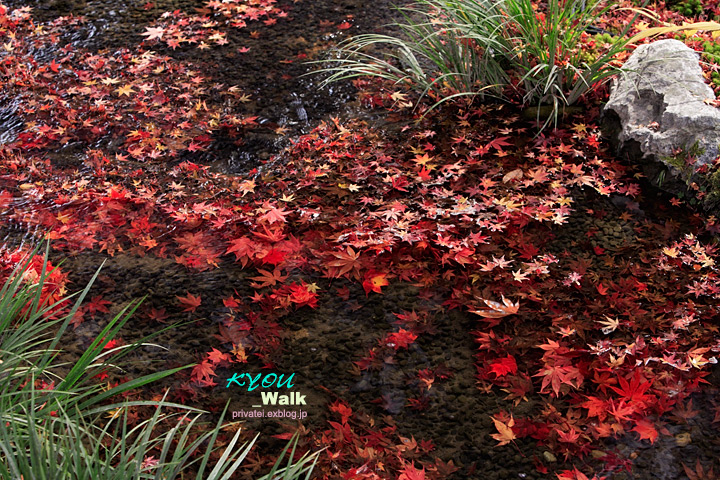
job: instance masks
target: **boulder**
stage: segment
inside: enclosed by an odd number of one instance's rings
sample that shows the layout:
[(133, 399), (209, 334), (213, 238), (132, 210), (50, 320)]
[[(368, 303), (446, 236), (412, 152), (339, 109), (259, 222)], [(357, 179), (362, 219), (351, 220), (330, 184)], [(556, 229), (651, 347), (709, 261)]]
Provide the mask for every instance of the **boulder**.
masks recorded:
[(620, 155), (629, 156), (632, 161), (641, 163), (646, 175), (657, 185), (676, 194), (693, 194), (694, 198), (710, 210), (716, 209), (720, 203), (720, 176), (715, 165), (720, 146), (720, 109), (714, 107), (715, 93), (704, 81), (698, 54), (680, 41), (668, 38), (638, 47), (623, 66), (625, 72), (618, 76), (603, 114), (603, 130)]

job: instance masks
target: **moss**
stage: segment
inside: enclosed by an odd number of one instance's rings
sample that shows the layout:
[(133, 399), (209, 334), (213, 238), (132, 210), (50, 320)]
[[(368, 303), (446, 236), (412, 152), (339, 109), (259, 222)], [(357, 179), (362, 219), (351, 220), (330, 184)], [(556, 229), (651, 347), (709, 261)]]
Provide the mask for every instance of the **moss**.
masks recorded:
[(706, 203), (713, 205), (720, 203), (720, 166), (715, 164), (710, 172), (706, 176), (706, 182), (704, 186), (706, 191)]
[(684, 0), (680, 2), (672, 2), (675, 3), (671, 5), (671, 9), (676, 11), (682, 14), (687, 17), (695, 17), (704, 13), (704, 7), (701, 0)]
[(682, 148), (679, 152), (671, 156), (661, 157), (661, 160), (666, 164), (678, 170), (683, 178), (688, 184), (692, 181), (694, 170), (692, 162), (688, 162), (688, 159), (697, 158), (705, 152), (705, 148), (700, 147), (698, 140), (691, 147)]

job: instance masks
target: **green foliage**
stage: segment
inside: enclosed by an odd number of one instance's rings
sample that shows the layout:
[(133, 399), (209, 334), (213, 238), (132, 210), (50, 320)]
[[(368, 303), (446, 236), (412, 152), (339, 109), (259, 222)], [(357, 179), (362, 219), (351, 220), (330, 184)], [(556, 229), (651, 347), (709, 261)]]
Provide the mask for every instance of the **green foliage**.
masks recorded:
[[(702, 56), (705, 61), (714, 64), (720, 64), (720, 44), (706, 40), (703, 44), (703, 51)], [(720, 86), (720, 72), (714, 69), (710, 71), (710, 80), (713, 88), (717, 90)]]
[[(606, 48), (590, 56), (583, 52), (582, 45), (586, 37), (585, 30), (612, 7), (601, 8), (598, 0), (550, 0), (542, 11), (536, 11), (531, 0), (420, 0), (421, 9), (401, 9), (406, 22), (395, 24), (403, 31), (403, 38), (384, 35), (358, 35), (340, 46), (340, 59), (328, 59), (321, 71), (331, 73), (326, 82), (366, 75), (377, 76), (412, 86), (423, 96), (428, 95), (437, 100), (435, 105), (460, 96), (502, 96), (508, 93), (521, 95), (523, 105), (549, 105), (553, 108), (551, 118), (554, 122), (563, 108), (573, 104), (587, 91), (619, 71), (610, 61), (627, 46), (626, 35), (637, 17), (627, 24), (619, 39), (606, 43)], [(374, 52), (379, 48), (387, 53), (382, 58)]]
[[(46, 255), (40, 272), (28, 274), (30, 265), (38, 258), (33, 253), (13, 271), (0, 290), (0, 453), (0, 478), (95, 479), (173, 479), (190, 469), (197, 470), (198, 478), (229, 480), (241, 465), (258, 437), (236, 448), (241, 432), (239, 428), (222, 453), (215, 444), (222, 427), (225, 411), (214, 429), (204, 432), (198, 428), (202, 410), (165, 401), (126, 401), (122, 403), (107, 403), (117, 395), (171, 375), (181, 369), (172, 369), (141, 377), (107, 390), (92, 379), (105, 368), (116, 368), (117, 361), (129, 351), (147, 343), (141, 341), (126, 347), (109, 349), (105, 348), (130, 317), (139, 303), (130, 304), (111, 320), (81, 357), (71, 366), (57, 362), (58, 344), (96, 277), (97, 273), (69, 309), (69, 296), (56, 301), (46, 294), (45, 286), (53, 272)], [(306, 454), (297, 462), (292, 462), (298, 436), (291, 440), (272, 471), (263, 480), (309, 478), (318, 454)], [(154, 407), (154, 415), (131, 428), (128, 419), (130, 410), (139, 407)], [(286, 467), (278, 467), (291, 444), (293, 451)], [(205, 472), (215, 451), (221, 456), (209, 472)]]
[(686, 17), (695, 17), (700, 15), (704, 13), (704, 8), (703, 4), (701, 0), (683, 0), (682, 2), (678, 2), (671, 6), (671, 9), (676, 11), (682, 14)]

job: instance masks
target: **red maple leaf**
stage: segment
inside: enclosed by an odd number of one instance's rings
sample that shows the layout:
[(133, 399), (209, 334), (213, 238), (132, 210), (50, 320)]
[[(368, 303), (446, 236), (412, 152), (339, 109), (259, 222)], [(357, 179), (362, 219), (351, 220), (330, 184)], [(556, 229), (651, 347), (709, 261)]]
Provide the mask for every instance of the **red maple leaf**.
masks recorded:
[(231, 297), (225, 298), (223, 300), (223, 305), (228, 308), (236, 308), (240, 307), (240, 304), (234, 296), (229, 296)]
[(182, 312), (193, 312), (200, 306), (201, 302), (201, 297), (192, 295), (188, 291), (188, 295), (185, 297), (176, 296), (180, 302), (180, 303), (186, 307)]
[(293, 284), (290, 287), (290, 293), (289, 300), (294, 303), (299, 307), (307, 305), (313, 308), (317, 308), (317, 294), (311, 290), (310, 285), (304, 283), (300, 284)]
[(106, 345), (103, 348), (103, 350), (110, 350), (122, 344), (120, 342), (118, 339), (113, 339), (109, 341), (108, 341)]
[(491, 148), (494, 148), (499, 150), (503, 146), (511, 146), (512, 144), (507, 142), (506, 140), (510, 138), (509, 136), (506, 136), (502, 137), (498, 137), (494, 139), (487, 144), (485, 148), (488, 150)]
[(405, 465), (403, 469), (401, 474), (399, 475), (398, 480), (425, 480), (426, 477), (424, 468), (420, 470), (414, 467), (414, 463), (410, 463)]
[[(566, 470), (559, 473), (557, 475), (558, 480), (591, 480), (583, 473), (576, 468), (572, 470)], [(598, 480), (596, 476), (593, 476), (592, 480)]]
[(607, 415), (607, 401), (606, 401), (594, 396), (588, 396), (586, 401), (581, 404), (582, 407), (588, 409), (588, 417), (598, 417), (601, 421), (605, 419)]
[(647, 420), (638, 420), (636, 424), (632, 431), (637, 432), (640, 440), (647, 439), (652, 443), (656, 440), (658, 436), (658, 432), (655, 428), (653, 423)]
[(285, 217), (290, 213), (283, 208), (279, 209), (275, 207), (271, 207), (268, 212), (261, 216), (259, 220), (272, 224), (277, 222), (281, 223), (285, 223)]
[(231, 241), (225, 253), (227, 254), (234, 253), (237, 261), (241, 261), (243, 267), (247, 266), (248, 262), (253, 256), (257, 248), (255, 243), (249, 237), (241, 237)]
[(350, 273), (357, 274), (357, 272), (361, 266), (360, 257), (362, 252), (355, 252), (352, 248), (348, 246), (345, 251), (335, 252), (330, 253), (336, 258), (327, 262), (327, 264), (330, 268), (328, 270), (328, 276), (331, 278), (336, 278)]
[(631, 381), (629, 383), (623, 376), (618, 376), (619, 387), (610, 386), (610, 388), (620, 395), (625, 401), (638, 407), (638, 410), (643, 410), (656, 398), (651, 395), (646, 395), (647, 390), (651, 387), (651, 382), (647, 381), (643, 381), (641, 374), (636, 370)]
[(110, 302), (105, 300), (100, 296), (94, 296), (85, 306), (87, 312), (94, 316), (96, 312), (107, 313), (109, 312), (107, 306), (112, 304)]
[(349, 419), (352, 415), (352, 409), (346, 404), (338, 400), (330, 405), (330, 410), (337, 413), (341, 415), (341, 423), (346, 424)]
[(216, 374), (213, 365), (209, 361), (205, 360), (199, 364), (194, 367), (191, 373), (191, 379), (203, 383), (212, 381), (212, 379)]
[(386, 345), (390, 346), (396, 350), (402, 348), (406, 348), (416, 340), (418, 336), (411, 332), (401, 328), (398, 332), (394, 332), (387, 335), (383, 342)]
[(264, 256), (260, 257), (260, 259), (263, 263), (275, 265), (281, 264), (283, 262), (286, 255), (286, 252), (273, 248), (268, 251)]
[(508, 357), (501, 358), (491, 363), (490, 371), (496, 374), (498, 378), (509, 374), (513, 374), (517, 373), (518, 369), (517, 364), (515, 358), (511, 355), (506, 356)]
[(156, 308), (151, 308), (147, 315), (150, 320), (153, 320), (161, 323), (168, 318), (168, 314), (166, 313), (165, 308), (155, 309)]
[(541, 393), (545, 393), (545, 389), (550, 385), (556, 397), (560, 395), (561, 385), (566, 384), (574, 388), (579, 388), (584, 378), (577, 367), (570, 365), (547, 365), (537, 374), (533, 376), (543, 376), (541, 389)]
[(269, 286), (273, 286), (278, 283), (282, 283), (287, 277), (287, 275), (283, 276), (281, 268), (275, 268), (272, 272), (262, 269), (258, 269), (259, 276), (251, 277), (249, 279), (260, 283), (251, 283), (251, 287), (258, 289), (263, 288)]
[(217, 365), (221, 363), (226, 362), (230, 360), (230, 355), (226, 353), (223, 353), (213, 347), (211, 351), (208, 354), (207, 360), (211, 362), (212, 365)]

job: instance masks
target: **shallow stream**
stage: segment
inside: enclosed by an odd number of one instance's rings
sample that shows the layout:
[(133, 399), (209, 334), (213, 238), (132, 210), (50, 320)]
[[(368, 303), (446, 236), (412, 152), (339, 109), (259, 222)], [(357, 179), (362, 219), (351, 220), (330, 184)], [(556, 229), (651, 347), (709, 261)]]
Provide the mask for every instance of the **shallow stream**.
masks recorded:
[[(303, 309), (283, 320), (284, 351), (276, 363), (279, 372), (295, 372), (296, 388), (307, 395), (307, 428), (326, 428), (325, 404), (341, 396), (355, 409), (380, 418), (389, 416), (403, 436), (433, 441), (437, 448), (432, 454), (461, 468), (452, 478), (501, 479), (530, 479), (551, 478), (537, 472), (533, 457), (553, 458), (526, 441), (518, 442), (521, 449), (499, 448), (489, 434), (494, 431), (490, 417), (504, 401), (502, 392), (481, 393), (476, 389), (475, 344), (468, 333), (476, 328), (475, 319), (458, 310), (444, 311), (431, 299), (419, 299), (417, 287), (394, 284), (377, 296), (367, 297), (359, 287), (350, 291), (349, 299), (326, 295), (315, 310)], [(308, 132), (321, 120), (336, 116), (364, 115), (372, 121), (374, 114), (363, 113), (348, 83), (319, 89), (319, 77), (305, 75), (311, 68), (303, 59), (315, 58), (351, 33), (378, 31), (392, 19), (391, 1), (331, 0), (297, 0), (286, 4), (289, 19), (271, 26), (257, 25), (257, 39), (245, 30), (229, 33), (228, 44), (205, 51), (187, 47), (162, 50), (163, 54), (199, 64), (218, 82), (237, 86), (251, 98), (242, 108), (250, 115), (257, 116), (259, 127), (250, 131), (240, 146), (229, 139), (216, 138), (211, 149), (186, 158), (228, 174), (243, 174), (259, 166), (289, 143), (289, 139)], [(130, 299), (147, 296), (141, 312), (167, 310), (167, 322), (187, 320), (191, 317), (178, 311), (176, 298), (190, 291), (203, 298), (196, 315), (207, 319), (162, 334), (157, 341), (169, 349), (165, 354), (149, 349), (136, 357), (132, 374), (192, 363), (216, 345), (217, 326), (226, 310), (216, 309), (227, 296), (250, 297), (249, 274), (236, 263), (223, 259), (219, 268), (194, 273), (172, 260), (121, 252), (111, 256), (87, 250), (67, 258), (64, 267), (79, 290), (103, 261), (107, 262), (90, 295), (101, 295), (113, 304), (111, 312)], [(166, 10), (201, 11), (205, 2), (184, 0), (124, 0), (104, 1), (42, 0), (32, 3), (37, 21), (49, 21), (61, 15), (84, 15), (89, 21), (82, 29), (59, 41), (97, 50), (110, 50), (139, 43), (143, 31)], [(636, 458), (633, 474), (616, 474), (616, 478), (661, 479), (685, 478), (680, 462), (693, 466), (696, 458), (706, 462), (715, 458), (720, 445), (710, 411), (702, 409), (715, 389), (695, 400), (699, 415), (651, 446), (628, 438), (616, 446), (621, 453)], [(422, 338), (380, 371), (353, 376), (354, 363), (378, 342), (375, 332), (391, 330), (395, 318), (391, 312), (410, 311), (421, 306), (436, 313), (432, 323), (438, 334)], [(621, 250), (633, 242), (631, 225), (609, 215), (605, 221), (579, 212), (565, 225), (554, 229), (558, 251), (582, 247), (588, 229), (599, 230), (598, 247)], [(405, 406), (418, 390), (412, 372), (442, 364), (454, 374), (431, 391), (432, 407), (418, 412)], [(222, 384), (190, 400), (201, 408), (217, 410), (230, 398), (230, 411), (247, 410), (249, 397)], [(7, 244), (29, 243), (38, 232), (28, 225), (5, 221), (1, 231)], [(14, 137), (22, 126), (13, 114), (15, 107), (12, 103), (0, 107), (0, 143)], [(78, 327), (72, 351), (81, 352), (101, 327), (88, 320)], [(140, 337), (157, 329), (160, 324), (138, 314), (125, 338)], [(247, 422), (267, 434), (283, 433), (279, 423), (255, 419)], [(652, 210), (655, 199), (649, 197), (633, 219), (664, 214)], [(587, 197), (575, 209), (598, 208), (599, 198)], [(70, 148), (57, 154), (72, 164), (74, 152)], [(693, 441), (686, 445), (676, 439), (689, 431)], [(238, 370), (217, 371), (222, 380)], [(720, 384), (717, 371), (710, 379), (715, 388)], [(6, 5), (17, 7), (30, 3), (12, 0)], [(26, 207), (19, 203), (10, 207), (16, 212)], [(603, 207), (619, 212), (610, 201)], [(337, 30), (346, 21), (351, 28)]]

